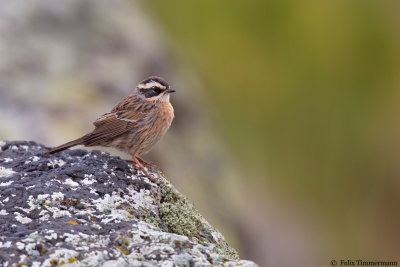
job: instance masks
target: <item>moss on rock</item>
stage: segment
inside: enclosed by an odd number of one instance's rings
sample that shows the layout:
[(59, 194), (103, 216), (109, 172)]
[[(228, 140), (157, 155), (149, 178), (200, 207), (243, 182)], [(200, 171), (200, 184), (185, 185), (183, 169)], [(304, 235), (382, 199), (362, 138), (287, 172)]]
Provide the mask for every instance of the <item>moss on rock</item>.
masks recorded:
[(169, 185), (167, 184), (160, 184), (161, 192), (161, 201), (159, 209), (159, 213), (161, 225), (159, 226), (164, 230), (173, 233), (184, 235), (190, 237), (198, 236), (202, 229), (201, 215), (197, 212), (193, 206), (188, 201), (185, 197), (180, 194)]
[(238, 260), (239, 258), (239, 256), (236, 250), (230, 246), (225, 242), (219, 242), (215, 247), (213, 250), (215, 253), (223, 255), (227, 257), (228, 259), (233, 260)]
[(156, 221), (160, 223), (159, 226), (162, 230), (190, 237), (195, 237), (201, 240), (207, 239), (208, 241), (212, 240), (215, 245), (213, 251), (219, 254), (224, 255), (227, 259), (231, 259), (235, 260), (240, 258), (237, 251), (226, 243), (222, 236), (215, 235), (218, 231), (207, 222), (187, 199), (163, 179), (159, 184), (161, 191), (161, 199), (159, 209), (159, 220)]

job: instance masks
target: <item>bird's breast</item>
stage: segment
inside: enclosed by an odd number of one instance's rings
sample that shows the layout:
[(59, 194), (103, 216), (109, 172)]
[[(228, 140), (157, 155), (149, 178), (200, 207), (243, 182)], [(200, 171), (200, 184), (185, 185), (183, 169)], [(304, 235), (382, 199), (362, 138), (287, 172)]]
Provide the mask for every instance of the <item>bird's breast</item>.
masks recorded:
[(173, 120), (174, 116), (174, 111), (172, 106), (170, 103), (162, 102), (156, 107), (153, 114), (149, 116), (149, 120), (140, 135), (143, 139), (139, 142), (141, 146), (138, 151), (138, 155), (146, 153), (159, 141), (166, 132), (170, 126)]
[(157, 108), (156, 113), (155, 120), (152, 126), (152, 128), (160, 134), (161, 136), (164, 135), (167, 130), (170, 126), (174, 117), (174, 111), (172, 105), (168, 102), (161, 102)]

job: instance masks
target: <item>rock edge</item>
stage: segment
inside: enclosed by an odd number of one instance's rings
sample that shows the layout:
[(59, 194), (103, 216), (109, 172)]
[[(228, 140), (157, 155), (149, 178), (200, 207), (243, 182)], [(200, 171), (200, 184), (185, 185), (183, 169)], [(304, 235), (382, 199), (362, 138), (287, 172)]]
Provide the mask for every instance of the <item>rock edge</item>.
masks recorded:
[(176, 190), (158, 171), (152, 169), (151, 173), (158, 178), (157, 183), (153, 183), (141, 173), (131, 167), (129, 162), (100, 151), (68, 150), (49, 156), (43, 154), (48, 150), (45, 146), (32, 142), (20, 141), (0, 142), (0, 266), (171, 266), (258, 266), (253, 262), (239, 259), (237, 252), (225, 242), (223, 236), (204, 219), (187, 199)]

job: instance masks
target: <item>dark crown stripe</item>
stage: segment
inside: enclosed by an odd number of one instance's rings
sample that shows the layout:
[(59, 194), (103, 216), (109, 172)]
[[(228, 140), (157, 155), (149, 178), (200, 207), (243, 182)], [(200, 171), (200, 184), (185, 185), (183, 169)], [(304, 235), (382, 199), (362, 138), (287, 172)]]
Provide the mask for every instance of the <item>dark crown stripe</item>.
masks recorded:
[(163, 78), (155, 76), (152, 76), (142, 81), (141, 84), (145, 84), (153, 82), (157, 82), (162, 85), (166, 87), (167, 88), (169, 88), (169, 85), (168, 84)]

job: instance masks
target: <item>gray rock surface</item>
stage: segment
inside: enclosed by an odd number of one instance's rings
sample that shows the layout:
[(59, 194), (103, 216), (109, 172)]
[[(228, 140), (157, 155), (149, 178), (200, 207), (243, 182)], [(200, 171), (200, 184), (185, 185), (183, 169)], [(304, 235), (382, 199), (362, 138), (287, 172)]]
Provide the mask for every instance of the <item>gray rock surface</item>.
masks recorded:
[(50, 156), (45, 156), (46, 147), (34, 142), (15, 141), (0, 143), (0, 266), (185, 266), (257, 266), (251, 261), (239, 260), (237, 252), (225, 242), (223, 236), (204, 219), (193, 207), (184, 196), (177, 192), (159, 171), (151, 170), (152, 174), (158, 178), (157, 183), (152, 182), (140, 172), (131, 167), (129, 162), (100, 151), (69, 150)]

